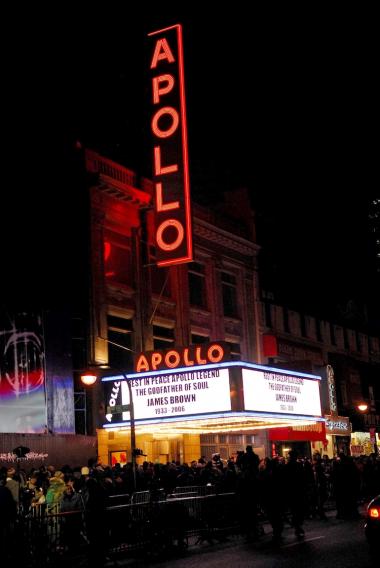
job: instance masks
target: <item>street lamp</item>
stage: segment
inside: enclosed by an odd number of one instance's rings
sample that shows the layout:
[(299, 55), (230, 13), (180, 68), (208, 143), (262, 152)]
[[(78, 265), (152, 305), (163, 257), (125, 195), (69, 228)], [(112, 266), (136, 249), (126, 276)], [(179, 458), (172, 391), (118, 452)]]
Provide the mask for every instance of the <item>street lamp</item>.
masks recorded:
[[(125, 381), (127, 385), (129, 393), (129, 405), (125, 405), (124, 410), (130, 412), (130, 431), (131, 453), (133, 476), (133, 491), (136, 491), (136, 454), (137, 456), (136, 447), (135, 426), (134, 409), (134, 405), (132, 389), (130, 382), (124, 372), (114, 367), (112, 368), (108, 367), (108, 371), (112, 370), (119, 375), (121, 375)], [(96, 372), (90, 371), (83, 373), (80, 378), (81, 382), (86, 386), (93, 386), (98, 378), (99, 368), (106, 370), (108, 366), (102, 365), (96, 368)]]
[(358, 410), (362, 412), (365, 412), (368, 408), (368, 404), (364, 403), (366, 402), (361, 402), (361, 403), (357, 405)]

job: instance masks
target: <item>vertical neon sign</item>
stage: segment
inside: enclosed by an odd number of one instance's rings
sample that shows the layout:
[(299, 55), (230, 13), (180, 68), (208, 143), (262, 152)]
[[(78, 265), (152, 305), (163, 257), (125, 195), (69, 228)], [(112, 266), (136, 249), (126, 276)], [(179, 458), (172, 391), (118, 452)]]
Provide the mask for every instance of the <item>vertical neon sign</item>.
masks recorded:
[(182, 26), (178, 24), (149, 34), (152, 42), (152, 46), (150, 58), (151, 88), (153, 108), (151, 127), (153, 138), (153, 176), (155, 187), (155, 227), (157, 265), (162, 266), (192, 261), (192, 235), (190, 201), (189, 165), (188, 160), (186, 111), (183, 55)]

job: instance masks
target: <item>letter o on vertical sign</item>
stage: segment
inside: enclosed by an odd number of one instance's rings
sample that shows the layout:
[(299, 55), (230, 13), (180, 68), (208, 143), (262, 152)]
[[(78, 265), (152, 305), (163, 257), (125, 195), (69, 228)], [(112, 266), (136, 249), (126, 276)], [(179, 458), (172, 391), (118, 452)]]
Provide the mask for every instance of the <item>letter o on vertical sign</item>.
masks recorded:
[[(173, 108), (169, 107), (165, 107), (155, 112), (157, 113), (153, 116), (152, 123), (152, 130), (155, 135), (160, 138), (166, 138), (170, 136), (177, 130), (179, 123), (179, 117), (178, 112)], [(171, 125), (167, 130), (163, 130), (159, 127), (158, 122), (162, 116), (166, 116), (164, 115), (171, 117)]]
[[(167, 251), (171, 251), (177, 249), (182, 242), (184, 237), (184, 230), (182, 224), (178, 221), (174, 219), (169, 219), (165, 221), (158, 227), (156, 235), (157, 242), (162, 250)], [(177, 233), (177, 238), (170, 243), (166, 242), (163, 236), (164, 231), (169, 228), (174, 228)]]
[(158, 266), (175, 265), (193, 260), (190, 200), (189, 165), (187, 139), (186, 106), (185, 93), (182, 31), (181, 24), (176, 25), (148, 34), (150, 54), (149, 59), (150, 63), (149, 78), (153, 108), (151, 123), (151, 129), (153, 141), (153, 177), (155, 192), (156, 257)]

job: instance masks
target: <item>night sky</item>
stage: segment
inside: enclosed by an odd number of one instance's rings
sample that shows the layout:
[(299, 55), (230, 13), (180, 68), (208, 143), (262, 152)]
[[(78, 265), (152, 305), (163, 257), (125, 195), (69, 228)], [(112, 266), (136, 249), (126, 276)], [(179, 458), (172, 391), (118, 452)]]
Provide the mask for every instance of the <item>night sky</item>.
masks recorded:
[(36, 16), (32, 26), (26, 17), (17, 25), (5, 53), (3, 121), (3, 171), (7, 178), (2, 190), (3, 298), (61, 297), (67, 285), (84, 276), (79, 266), (78, 243), (83, 235), (82, 220), (84, 201), (79, 195), (80, 181), (73, 183), (71, 174), (76, 171), (76, 141), (144, 175), (150, 176), (150, 142), (148, 124), (151, 109), (148, 95), (146, 33), (179, 22), (183, 23), (192, 197), (205, 204), (221, 199), (224, 190), (238, 186), (248, 187), (257, 216), (263, 288), (273, 292), (276, 300), (313, 313), (343, 314), (349, 300), (354, 301), (360, 315), (364, 303), (375, 306), (378, 295), (372, 274), (371, 249), (368, 243), (367, 215), (369, 199), (379, 193), (378, 148), (375, 142), (378, 129), (378, 99), (376, 49), (370, 14), (351, 12), (282, 12), (252, 13), (248, 3), (238, 3), (234, 13), (215, 2), (218, 14), (207, 14), (185, 2), (180, 13), (151, 7), (150, 3), (143, 3), (142, 14), (109, 7), (83, 14), (66, 12), (50, 16), (52, 22), (46, 27)]

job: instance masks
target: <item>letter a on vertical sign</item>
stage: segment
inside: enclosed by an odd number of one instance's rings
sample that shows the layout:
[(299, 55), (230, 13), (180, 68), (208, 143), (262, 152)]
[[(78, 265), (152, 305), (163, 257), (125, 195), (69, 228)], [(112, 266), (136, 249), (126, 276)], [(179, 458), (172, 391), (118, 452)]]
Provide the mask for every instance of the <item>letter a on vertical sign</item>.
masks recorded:
[(150, 87), (152, 106), (151, 126), (153, 142), (153, 176), (155, 191), (155, 239), (157, 263), (160, 267), (192, 261), (192, 238), (189, 173), (184, 75), (182, 25), (177, 25), (148, 34), (150, 45), (149, 63), (150, 67)]

